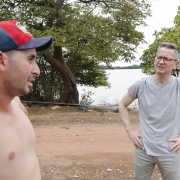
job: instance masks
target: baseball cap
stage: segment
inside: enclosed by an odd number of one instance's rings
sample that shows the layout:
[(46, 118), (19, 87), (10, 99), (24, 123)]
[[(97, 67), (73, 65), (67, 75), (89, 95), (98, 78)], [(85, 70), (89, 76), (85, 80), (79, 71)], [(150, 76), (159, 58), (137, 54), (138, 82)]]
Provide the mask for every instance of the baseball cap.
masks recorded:
[(0, 24), (0, 51), (5, 52), (12, 50), (19, 50), (36, 49), (36, 51), (42, 51), (50, 47), (50, 46), (52, 42), (52, 36), (50, 36), (35, 38), (27, 31), (25, 27), (20, 24), (21, 23), (16, 20), (10, 20), (6, 21), (1, 21)]

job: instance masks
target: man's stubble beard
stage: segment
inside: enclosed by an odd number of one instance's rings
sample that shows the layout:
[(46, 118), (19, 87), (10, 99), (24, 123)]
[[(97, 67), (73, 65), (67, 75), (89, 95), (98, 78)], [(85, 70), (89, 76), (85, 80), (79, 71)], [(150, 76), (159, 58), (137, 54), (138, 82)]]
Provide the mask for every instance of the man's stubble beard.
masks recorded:
[(26, 89), (26, 83), (22, 83), (18, 86), (19, 85), (13, 85), (11, 82), (7, 81), (6, 80), (4, 88), (0, 90), (4, 93), (4, 94), (12, 96), (21, 96), (26, 95), (30, 92), (30, 88), (27, 87)]

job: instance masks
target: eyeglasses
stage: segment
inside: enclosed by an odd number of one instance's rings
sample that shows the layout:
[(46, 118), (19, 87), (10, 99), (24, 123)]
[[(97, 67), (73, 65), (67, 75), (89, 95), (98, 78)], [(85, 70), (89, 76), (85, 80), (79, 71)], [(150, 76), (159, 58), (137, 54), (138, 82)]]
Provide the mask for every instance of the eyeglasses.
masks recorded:
[(164, 63), (167, 64), (171, 62), (173, 60), (177, 61), (177, 59), (173, 59), (163, 56), (155, 56), (155, 60), (159, 62), (159, 61), (163, 60)]

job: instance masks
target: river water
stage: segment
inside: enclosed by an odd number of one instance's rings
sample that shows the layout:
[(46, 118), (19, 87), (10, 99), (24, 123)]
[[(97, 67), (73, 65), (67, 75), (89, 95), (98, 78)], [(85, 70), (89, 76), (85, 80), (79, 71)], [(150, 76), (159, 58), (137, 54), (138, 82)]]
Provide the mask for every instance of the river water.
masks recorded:
[(108, 80), (111, 85), (111, 87), (110, 88), (106, 87), (98, 87), (98, 88), (83, 86), (78, 86), (78, 87), (80, 98), (81, 100), (81, 95), (84, 94), (83, 88), (86, 92), (88, 91), (91, 91), (95, 94), (91, 95), (91, 99), (95, 102), (92, 103), (92, 105), (117, 105), (119, 101), (122, 97), (127, 91), (127, 88), (131, 85), (136, 81), (142, 78), (147, 75), (142, 73), (141, 69), (117, 69), (115, 70), (106, 70), (106, 71), (108, 74)]

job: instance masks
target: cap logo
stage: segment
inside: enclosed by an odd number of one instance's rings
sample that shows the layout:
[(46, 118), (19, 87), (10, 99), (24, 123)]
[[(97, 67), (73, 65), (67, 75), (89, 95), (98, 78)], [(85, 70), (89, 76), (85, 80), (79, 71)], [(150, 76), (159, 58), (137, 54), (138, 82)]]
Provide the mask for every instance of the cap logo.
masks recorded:
[(31, 35), (26, 29), (25, 26), (21, 25), (20, 22), (17, 22), (16, 24), (19, 29), (25, 33), (27, 33)]

